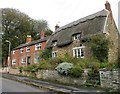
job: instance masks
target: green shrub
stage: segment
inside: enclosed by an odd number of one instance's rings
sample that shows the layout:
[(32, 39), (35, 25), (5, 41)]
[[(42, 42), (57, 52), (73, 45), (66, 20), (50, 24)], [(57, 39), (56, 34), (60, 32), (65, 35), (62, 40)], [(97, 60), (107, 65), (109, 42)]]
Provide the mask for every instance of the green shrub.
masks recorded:
[(52, 58), (49, 60), (49, 63), (53, 64), (51, 63), (57, 64), (55, 63), (59, 64), (63, 61), (59, 58)]
[(33, 65), (29, 66), (29, 68), (31, 72), (35, 72), (38, 71), (37, 65), (35, 64), (31, 64)]
[(40, 55), (41, 58), (44, 59), (48, 59), (52, 57), (52, 50), (50, 49), (45, 49)]
[(38, 67), (37, 65), (38, 70), (47, 69), (52, 69), (52, 67), (50, 63), (49, 64), (48, 60), (41, 60), (38, 65)]
[(108, 66), (108, 62), (104, 62), (100, 63), (100, 68), (107, 68)]
[(110, 70), (114, 69), (119, 68), (119, 67), (118, 63), (108, 63), (108, 67), (106, 67)]
[(83, 73), (83, 69), (79, 66), (76, 66), (72, 68), (69, 72), (70, 76), (75, 77), (81, 77), (82, 73)]
[(76, 64), (77, 60), (80, 60), (77, 58), (75, 58), (71, 56), (67, 53), (63, 55), (65, 56), (64, 57), (60, 57), (61, 61), (63, 62), (67, 62), (71, 63)]
[(95, 68), (98, 69), (100, 68), (100, 61), (99, 61), (96, 59), (92, 57), (93, 58), (88, 59), (90, 58), (86, 59), (86, 58), (83, 59), (77, 58), (75, 64), (77, 66), (81, 67), (82, 69), (87, 68), (97, 67)]
[(23, 71), (29, 71), (28, 67), (26, 66), (24, 66), (23, 69)]
[(59, 58), (52, 58), (48, 61), (51, 65), (53, 70), (54, 69), (58, 66), (58, 64), (62, 63), (62, 60)]
[(23, 69), (23, 67), (21, 66), (18, 67), (20, 73), (22, 73)]
[(23, 69), (24, 71), (35, 72), (39, 69), (38, 68), (36, 64), (34, 64), (27, 66), (23, 67)]
[(88, 77), (86, 81), (86, 85), (88, 85), (95, 86), (100, 85), (100, 78), (99, 71), (95, 69), (97, 68), (93, 67), (92, 68), (88, 73)]

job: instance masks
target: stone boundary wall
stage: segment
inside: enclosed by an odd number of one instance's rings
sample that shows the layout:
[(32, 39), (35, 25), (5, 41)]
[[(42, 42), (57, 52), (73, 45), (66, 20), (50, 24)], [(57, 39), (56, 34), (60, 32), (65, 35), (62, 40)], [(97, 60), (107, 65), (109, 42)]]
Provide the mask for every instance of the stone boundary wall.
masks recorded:
[[(67, 76), (65, 76), (58, 74), (59, 73), (55, 70), (40, 70), (33, 75), (32, 76), (36, 76), (38, 79), (42, 79), (46, 80), (55, 81), (65, 84), (81, 85), (84, 85), (86, 81), (88, 76), (88, 71), (91, 69), (84, 69), (84, 71), (81, 77), (79, 78), (75, 78)], [(120, 69), (116, 69), (111, 71), (105, 69), (101, 69), (99, 70), (100, 76), (100, 81), (101, 87), (106, 88), (110, 88), (115, 89), (115, 90), (120, 88), (120, 78), (119, 80), (120, 74)], [(9, 72), (11, 74), (18, 74), (19, 76), (20, 72), (19, 74), (19, 69), (10, 69)], [(30, 76), (32, 75), (30, 74), (32, 73), (23, 71), (22, 74), (26, 76)], [(5, 68), (3, 69), (2, 70), (3, 73), (7, 73), (7, 68)]]
[(14, 69), (7, 67), (3, 67), (5, 68), (1, 68), (0, 71), (2, 73), (8, 73), (9, 72), (11, 74), (19, 74), (19, 69)]
[(100, 75), (100, 79), (101, 87), (110, 88), (115, 89), (119, 89), (120, 87), (120, 77), (119, 79), (120, 75), (120, 69), (116, 69), (111, 71), (109, 71), (105, 69), (102, 69), (99, 71)]
[(58, 74), (58, 72), (54, 70), (40, 70), (40, 71), (36, 73), (37, 78), (41, 78), (47, 80), (56, 81), (64, 84), (68, 84), (81, 85), (85, 84), (87, 77), (87, 75), (88, 69), (85, 69), (83, 75), (82, 73), (82, 77), (78, 78), (74, 78), (67, 76), (65, 76)]

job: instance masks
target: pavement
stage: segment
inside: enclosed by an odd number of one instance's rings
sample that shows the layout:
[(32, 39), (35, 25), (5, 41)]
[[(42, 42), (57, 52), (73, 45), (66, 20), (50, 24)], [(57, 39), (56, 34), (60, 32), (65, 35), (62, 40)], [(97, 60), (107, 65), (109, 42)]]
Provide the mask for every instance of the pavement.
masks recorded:
[(98, 93), (98, 92), (102, 94), (104, 93), (102, 92), (104, 91), (95, 89), (87, 88), (75, 88), (77, 87), (63, 85), (50, 82), (48, 82), (40, 80), (36, 80), (31, 78), (18, 76), (19, 75), (15, 75), (4, 73), (3, 72), (2, 77), (5, 78), (13, 80), (24, 83), (30, 85), (37, 87), (41, 89), (43, 89), (56, 92), (62, 94), (60, 93), (65, 94), (74, 94), (84, 92), (93, 94), (91, 93), (95, 92)]

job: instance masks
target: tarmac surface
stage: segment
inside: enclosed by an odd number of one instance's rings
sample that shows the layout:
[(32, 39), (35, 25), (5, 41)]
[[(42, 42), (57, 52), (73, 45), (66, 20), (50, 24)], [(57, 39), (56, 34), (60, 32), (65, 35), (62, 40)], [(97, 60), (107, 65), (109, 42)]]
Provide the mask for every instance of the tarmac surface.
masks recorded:
[(2, 79), (2, 92), (45, 92), (47, 91), (43, 90), (30, 86), (16, 81), (3, 78)]

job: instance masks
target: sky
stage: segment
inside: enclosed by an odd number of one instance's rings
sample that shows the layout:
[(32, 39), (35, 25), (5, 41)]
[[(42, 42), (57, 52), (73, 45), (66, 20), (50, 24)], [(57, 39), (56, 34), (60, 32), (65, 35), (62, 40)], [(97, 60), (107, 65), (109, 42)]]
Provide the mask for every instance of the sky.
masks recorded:
[[(54, 28), (56, 24), (59, 24), (60, 27), (65, 25), (69, 23), (84, 17), (90, 15), (94, 13), (102, 10), (105, 9), (105, 5), (106, 0), (4, 0), (0, 0), (0, 8), (13, 8), (18, 9), (26, 14), (30, 17), (34, 19), (43, 19), (47, 21), (49, 25), (50, 29), (54, 31)], [(111, 8), (113, 12), (113, 16), (117, 25), (118, 25), (118, 1), (120, 1), (120, 0), (107, 0), (111, 5)]]

